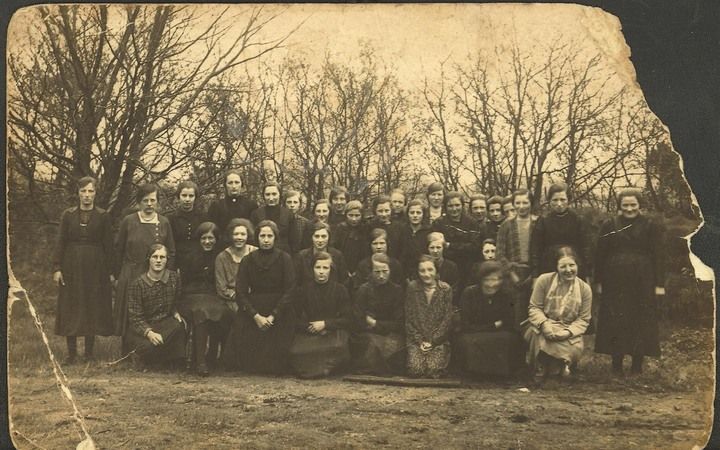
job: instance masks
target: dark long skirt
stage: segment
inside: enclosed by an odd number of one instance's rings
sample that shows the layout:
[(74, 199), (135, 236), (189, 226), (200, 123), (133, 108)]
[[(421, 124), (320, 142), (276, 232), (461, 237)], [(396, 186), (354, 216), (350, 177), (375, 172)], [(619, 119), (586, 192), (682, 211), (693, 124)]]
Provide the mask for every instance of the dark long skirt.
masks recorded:
[(242, 370), (250, 373), (269, 374), (285, 374), (288, 370), (288, 351), (293, 339), (293, 326), (289, 320), (277, 319), (272, 327), (266, 330), (260, 330), (254, 320), (243, 311), (239, 311), (232, 323), (222, 354), (223, 364), (229, 369)]
[(183, 324), (173, 317), (168, 317), (158, 322), (150, 324), (154, 331), (161, 334), (163, 339), (163, 344), (155, 346), (144, 336), (140, 335), (132, 328), (128, 329), (126, 336), (128, 346), (130, 351), (134, 350), (145, 362), (160, 363), (184, 359), (186, 355), (186, 346), (187, 334)]
[(461, 365), (466, 372), (479, 375), (504, 376), (513, 374), (520, 366), (523, 355), (523, 347), (521, 338), (515, 333), (508, 331), (487, 331), (489, 332), (462, 333), (457, 338), (456, 354), (461, 360)]
[(199, 324), (207, 321), (216, 322), (223, 328), (228, 329), (232, 321), (232, 312), (225, 302), (220, 299), (217, 295), (204, 293), (196, 293), (192, 294), (187, 294), (182, 296), (177, 306), (178, 311), (181, 315), (194, 324)]
[(78, 244), (69, 245), (64, 254), (61, 268), (65, 284), (59, 287), (55, 328), (55, 334), (62, 336), (88, 336), (97, 335), (108, 336), (113, 334), (112, 298), (109, 277), (109, 271), (102, 248), (96, 245)]
[(399, 333), (392, 333), (385, 335), (367, 332), (351, 334), (350, 341), (350, 350), (352, 358), (352, 370), (359, 373), (378, 375), (390, 375), (403, 373), (406, 359), (405, 340), (403, 335)]
[(612, 354), (660, 356), (658, 329), (658, 303), (654, 292), (655, 286), (654, 268), (649, 257), (635, 253), (625, 253), (617, 255), (610, 260), (603, 278), (599, 309), (595, 347), (597, 353)]
[(291, 370), (298, 376), (302, 378), (314, 378), (326, 376), (347, 366), (350, 360), (349, 343), (349, 333), (344, 330), (333, 330), (321, 335), (312, 335), (304, 333), (295, 335), (294, 341), (289, 351)]
[(128, 327), (128, 294), (129, 286), (132, 282), (146, 271), (145, 265), (140, 263), (125, 262), (122, 266), (118, 277), (113, 308), (113, 312), (115, 335), (120, 336), (124, 336)]

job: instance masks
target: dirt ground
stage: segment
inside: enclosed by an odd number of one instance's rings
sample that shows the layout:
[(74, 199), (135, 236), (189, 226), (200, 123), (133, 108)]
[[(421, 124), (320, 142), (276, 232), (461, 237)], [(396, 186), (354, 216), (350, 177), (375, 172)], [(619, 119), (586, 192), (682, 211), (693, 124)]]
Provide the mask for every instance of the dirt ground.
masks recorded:
[[(322, 380), (262, 377), (223, 373), (207, 378), (166, 371), (141, 371), (122, 363), (111, 367), (102, 361), (65, 367), (70, 388), (98, 448), (378, 448), (498, 448), (521, 449), (546, 448), (670, 448), (687, 449), (705, 444), (710, 425), (711, 392), (701, 389), (675, 389), (651, 383), (648, 377), (617, 379), (582, 373), (579, 381), (571, 383), (552, 380), (540, 389), (518, 382), (466, 382), (461, 388), (425, 388), (359, 384), (344, 381), (339, 377)], [(9, 376), (11, 419), (17, 448), (74, 448), (82, 439), (69, 402), (63, 399), (49, 368), (27, 369), (15, 366)]]

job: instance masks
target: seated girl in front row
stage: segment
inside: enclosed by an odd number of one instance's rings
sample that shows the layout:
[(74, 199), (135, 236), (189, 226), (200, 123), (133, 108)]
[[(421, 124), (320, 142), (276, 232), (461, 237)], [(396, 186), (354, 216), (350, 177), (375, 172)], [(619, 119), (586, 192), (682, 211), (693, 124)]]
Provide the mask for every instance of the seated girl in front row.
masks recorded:
[(354, 310), (355, 318), (359, 331), (351, 336), (350, 348), (353, 359), (353, 369), (358, 372), (379, 375), (386, 375), (403, 372), (405, 357), (405, 343), (403, 325), (403, 291), (399, 285), (391, 281), (392, 271), (389, 257), (381, 252), (372, 256), (371, 280), (361, 285), (355, 295)]
[(346, 288), (331, 277), (333, 258), (328, 252), (317, 252), (312, 256), (313, 266), (313, 281), (305, 283), (296, 290), (295, 306), (296, 318), (296, 334), (289, 352), (291, 369), (297, 375), (304, 378), (311, 378), (325, 376), (341, 368), (349, 362), (350, 356), (348, 343), (350, 326), (352, 321), (350, 299)]

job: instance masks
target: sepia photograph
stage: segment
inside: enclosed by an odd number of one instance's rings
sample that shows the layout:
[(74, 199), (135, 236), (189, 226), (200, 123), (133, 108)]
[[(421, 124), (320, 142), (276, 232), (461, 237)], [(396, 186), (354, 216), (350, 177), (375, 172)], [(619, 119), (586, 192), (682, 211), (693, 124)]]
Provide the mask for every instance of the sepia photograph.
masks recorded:
[(8, 303), (7, 309), (8, 413), (11, 443), (18, 449), (183, 448), (577, 448), (692, 449), (706, 446), (712, 429), (715, 388), (715, 280), (713, 271), (690, 251), (690, 240), (706, 222), (667, 127), (647, 104), (618, 18), (600, 8), (566, 4), (94, 4), (40, 4), (18, 9), (9, 20), (6, 57)]

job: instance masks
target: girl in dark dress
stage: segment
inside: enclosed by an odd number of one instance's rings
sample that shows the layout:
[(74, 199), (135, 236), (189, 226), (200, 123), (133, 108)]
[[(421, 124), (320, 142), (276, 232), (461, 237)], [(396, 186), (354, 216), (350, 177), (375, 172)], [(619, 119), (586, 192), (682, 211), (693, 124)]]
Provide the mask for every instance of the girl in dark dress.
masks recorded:
[[(225, 191), (225, 198), (217, 200), (211, 204), (208, 210), (208, 216), (209, 220), (216, 224), (221, 230), (225, 230), (230, 220), (234, 218), (242, 218), (249, 219), (251, 214), (258, 206), (256, 202), (243, 194), (243, 186), (240, 172), (233, 170), (226, 172), (224, 185)], [(223, 245), (229, 244), (224, 241)]]
[[(371, 240), (370, 243), (371, 255), (363, 259), (358, 265), (357, 273), (353, 280), (354, 290), (371, 279), (372, 269), (372, 262), (371, 257), (375, 254), (387, 254), (388, 245), (387, 242), (387, 232), (381, 228), (376, 228), (371, 231), (370, 236)], [(391, 271), (391, 281), (399, 285), (404, 288), (405, 282), (404, 270), (400, 262), (396, 258), (389, 257), (389, 263)]]
[[(232, 312), (225, 302), (216, 294), (215, 269), (215, 262), (218, 251), (220, 234), (216, 225), (211, 222), (203, 222), (196, 231), (196, 245), (189, 250), (187, 259), (178, 266), (182, 284), (182, 293), (177, 309), (190, 325), (192, 331), (194, 362), (195, 369), (200, 376), (209, 376), (206, 351), (209, 355), (212, 362), (217, 358), (218, 344), (226, 334), (232, 319)], [(212, 336), (211, 344), (208, 351), (208, 339)]]
[[(153, 184), (144, 184), (139, 187), (135, 197), (136, 203), (140, 206), (140, 210), (123, 218), (120, 224), (116, 244), (116, 268), (117, 285), (114, 306), (115, 334), (124, 336), (128, 325), (127, 292), (129, 285), (139, 276), (143, 273), (146, 267), (146, 254), (151, 245), (156, 243), (163, 244), (168, 250), (168, 268), (174, 271), (175, 263), (175, 245), (171, 227), (167, 218), (157, 213), (158, 201), (157, 197), (158, 187)], [(128, 350), (123, 340), (123, 354)]]
[(460, 277), (460, 289), (462, 289), (470, 275), (472, 266), (479, 260), (480, 244), (485, 239), (485, 226), (479, 224), (464, 212), (464, 203), (462, 195), (456, 191), (447, 193), (444, 199), (444, 207), (445, 215), (433, 223), (433, 230), (443, 233), (446, 242), (446, 246), (444, 254), (446, 258), (456, 263), (459, 269)]
[(333, 272), (330, 277), (341, 284), (346, 285), (348, 281), (348, 273), (342, 253), (336, 249), (328, 246), (330, 239), (330, 226), (322, 222), (314, 222), (311, 227), (313, 231), (312, 238), (313, 244), (311, 248), (304, 249), (297, 254), (294, 259), (296, 279), (298, 286), (312, 282), (313, 278), (313, 267), (314, 255), (321, 253), (328, 253), (332, 256)]
[(340, 186), (334, 186), (329, 193), (330, 212), (326, 222), (333, 226), (342, 223), (345, 219), (345, 206), (350, 201), (350, 197), (346, 187)]
[(514, 294), (506, 279), (502, 264), (492, 261), (480, 264), (476, 277), (478, 284), (471, 285), (464, 290), (460, 300), (461, 330), (457, 340), (457, 354), (465, 371), (478, 375), (508, 376), (521, 366), (523, 352), (522, 340), (515, 330), (514, 309)]
[(77, 356), (77, 336), (84, 336), (85, 351), (84, 356), (87, 361), (93, 359), (93, 350), (95, 335), (109, 336), (113, 334), (111, 291), (111, 283), (115, 278), (110, 272), (112, 249), (111, 225), (108, 214), (94, 205), (96, 190), (96, 179), (89, 177), (83, 177), (78, 182), (79, 205), (65, 210), (61, 216), (59, 234), (54, 261), (55, 270), (53, 277), (59, 288), (55, 329), (57, 335), (66, 336), (68, 350), (67, 363), (74, 363)]
[(407, 369), (409, 374), (414, 377), (427, 377), (438, 378), (446, 372), (450, 359), (450, 346), (449, 339), (453, 312), (452, 299), (452, 288), (447, 284), (437, 279), (437, 270), (434, 260), (426, 255), (422, 255), (417, 266), (418, 279), (411, 281), (408, 287), (405, 300), (405, 325), (407, 344)]
[(406, 211), (406, 195), (404, 191), (399, 188), (395, 188), (390, 192), (391, 208), (392, 209), (391, 216), (391, 222), (401, 224), (407, 220)]
[(303, 249), (303, 238), (310, 225), (310, 220), (301, 215), (303, 208), (302, 196), (300, 192), (295, 190), (290, 190), (286, 192), (285, 205), (293, 215), (294, 221), (294, 229), (291, 233), (295, 236), (291, 239), (293, 246), (291, 249), (293, 255)]
[(357, 332), (351, 336), (350, 347), (353, 363), (353, 369), (358, 372), (379, 375), (386, 375), (402, 372), (405, 360), (403, 294), (402, 287), (390, 281), (391, 272), (389, 256), (380, 253), (372, 256), (373, 267), (371, 280), (361, 285), (355, 295), (353, 310)]
[(428, 205), (428, 220), (431, 224), (443, 216), (443, 207), (445, 192), (444, 186), (439, 182), (432, 182), (427, 188), (426, 193), (426, 197)]
[(505, 218), (503, 211), (503, 197), (496, 195), (489, 198), (487, 202), (487, 206), (488, 212), (487, 211), (488, 220), (486, 223), (488, 237), (497, 240), (498, 231)]
[(243, 258), (238, 269), (235, 294), (239, 309), (227, 340), (226, 348), (223, 352), (223, 360), (227, 367), (254, 373), (281, 374), (287, 372), (288, 349), (292, 342), (293, 332), (292, 293), (296, 283), (293, 265), (290, 255), (274, 247), (275, 237), (278, 233), (277, 226), (271, 221), (263, 221), (258, 224), (255, 233), (259, 248)]
[(181, 267), (186, 264), (192, 249), (197, 247), (198, 243), (195, 232), (200, 224), (206, 221), (206, 215), (195, 206), (196, 202), (199, 197), (199, 190), (196, 184), (191, 181), (183, 181), (178, 184), (177, 191), (177, 196), (179, 203), (177, 209), (167, 216), (168, 220), (171, 226), (176, 250), (176, 266)]
[(591, 263), (590, 243), (587, 226), (583, 220), (573, 210), (568, 208), (568, 187), (563, 183), (555, 183), (549, 187), (547, 197), (550, 204), (550, 212), (546, 215), (538, 218), (533, 228), (530, 244), (530, 264), (534, 280), (542, 273), (547, 273), (555, 271), (554, 262), (557, 249), (563, 246), (571, 246), (583, 261), (583, 269), (580, 275), (583, 279), (592, 272), (592, 268), (587, 265)]
[(295, 374), (303, 378), (313, 378), (327, 375), (340, 369), (348, 363), (350, 359), (348, 343), (350, 326), (352, 321), (350, 299), (346, 288), (338, 282), (332, 280), (331, 273), (334, 269), (332, 257), (328, 252), (318, 252), (313, 255), (313, 279), (298, 288), (294, 306), (297, 323), (297, 333), (289, 350), (291, 367)]
[(296, 247), (295, 241), (296, 237), (294, 233), (295, 227), (295, 218), (292, 212), (288, 209), (280, 204), (281, 193), (279, 184), (275, 182), (267, 182), (263, 189), (263, 197), (266, 204), (258, 208), (251, 213), (250, 220), (256, 227), (259, 222), (266, 220), (271, 220), (278, 226), (279, 234), (275, 245), (279, 249), (288, 253), (292, 252), (292, 248)]
[(338, 249), (343, 255), (349, 273), (351, 278), (355, 276), (359, 262), (364, 258), (370, 254), (369, 249), (367, 233), (367, 227), (362, 223), (363, 215), (363, 204), (355, 199), (347, 203), (345, 211), (345, 221), (338, 224), (333, 227), (331, 235), (331, 247)]
[(643, 356), (660, 356), (658, 329), (658, 307), (657, 296), (664, 295), (664, 274), (663, 231), (660, 225), (641, 213), (642, 197), (638, 189), (626, 189), (617, 196), (620, 215), (602, 224), (597, 246), (595, 271), (597, 292), (601, 295), (595, 347), (596, 352), (612, 355), (612, 370), (618, 374), (622, 374), (624, 355), (632, 355), (632, 374), (642, 373)]
[(426, 207), (423, 201), (418, 199), (413, 199), (407, 205), (405, 222), (403, 225), (404, 252), (402, 257), (403, 267), (408, 268), (415, 267), (420, 256), (427, 253), (427, 247), (428, 243), (427, 238), (428, 234), (432, 231), (427, 215)]
[(180, 362), (185, 358), (186, 340), (186, 324), (177, 310), (177, 303), (181, 288), (181, 284), (178, 273), (167, 269), (168, 253), (163, 244), (152, 244), (148, 250), (146, 260), (146, 271), (131, 283), (128, 290), (128, 308), (129, 326), (126, 336), (129, 349), (137, 354), (143, 362), (151, 364)]

